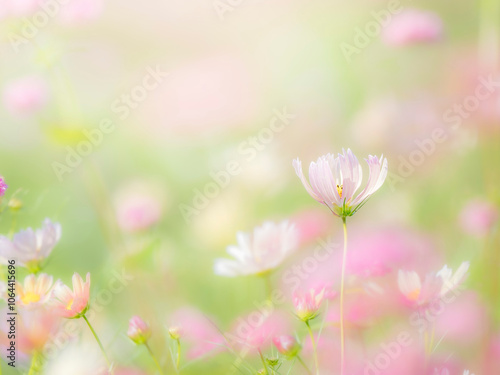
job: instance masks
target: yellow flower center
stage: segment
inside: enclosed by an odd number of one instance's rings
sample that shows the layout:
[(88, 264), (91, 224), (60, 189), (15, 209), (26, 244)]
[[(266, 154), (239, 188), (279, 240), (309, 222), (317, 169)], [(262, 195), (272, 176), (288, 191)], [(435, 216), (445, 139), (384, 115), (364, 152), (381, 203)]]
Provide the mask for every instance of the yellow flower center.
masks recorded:
[(75, 299), (71, 299), (68, 303), (66, 307), (66, 310), (71, 310), (74, 300)]
[(343, 186), (344, 185), (339, 185), (335, 186), (337, 187), (338, 195), (339, 193), (340, 198), (342, 198)]
[(415, 289), (407, 295), (407, 298), (412, 301), (416, 301), (418, 298), (420, 294), (420, 289)]
[(38, 302), (40, 299), (40, 295), (32, 292), (28, 292), (21, 296), (21, 300), (23, 304), (26, 304)]

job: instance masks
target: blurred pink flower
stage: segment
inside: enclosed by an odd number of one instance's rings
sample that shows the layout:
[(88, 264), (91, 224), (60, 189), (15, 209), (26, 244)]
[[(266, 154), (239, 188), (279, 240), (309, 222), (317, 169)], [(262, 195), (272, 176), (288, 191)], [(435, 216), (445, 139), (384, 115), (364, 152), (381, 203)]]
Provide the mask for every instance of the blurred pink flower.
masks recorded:
[(405, 271), (399, 270), (398, 275), (398, 285), (399, 289), (408, 302), (417, 306), (424, 306), (445, 295), (459, 286), (466, 278), (469, 267), (469, 262), (463, 262), (454, 274), (450, 268), (446, 265), (439, 271), (435, 274), (428, 274), (423, 284), (418, 274), (414, 271)]
[(41, 1), (39, 0), (3, 0), (5, 1), (0, 1), (0, 5), (2, 14), (13, 17), (27, 16), (34, 13), (37, 9), (38, 11)]
[(480, 199), (474, 199), (467, 203), (460, 214), (459, 220), (462, 228), (466, 233), (480, 237), (486, 236), (498, 219), (499, 213), (497, 207), (488, 201)]
[(293, 301), (296, 315), (303, 321), (306, 322), (313, 319), (318, 316), (320, 309), (324, 299), (330, 299), (334, 298), (336, 294), (329, 290), (328, 286), (323, 285), (315, 288), (311, 288), (305, 293), (294, 292)]
[(84, 315), (88, 309), (90, 293), (90, 273), (87, 273), (85, 283), (78, 273), (74, 273), (72, 278), (73, 290), (72, 290), (67, 286), (63, 284), (61, 280), (57, 281), (54, 287), (53, 292), (54, 299), (52, 300), (55, 314), (68, 319), (78, 318)]
[(11, 82), (4, 87), (3, 94), (3, 103), (6, 108), (11, 114), (20, 116), (27, 115), (31, 115), (39, 111), (47, 104), (49, 94), (47, 84), (39, 77), (24, 77)]
[[(45, 309), (22, 309), (17, 311), (16, 324), (16, 352), (18, 362), (28, 362), (34, 351), (42, 352), (43, 350), (57, 332), (60, 327), (61, 320), (50, 311)], [(9, 353), (7, 349), (10, 345), (8, 334), (10, 330), (10, 325), (7, 319), (0, 321), (0, 348), (2, 353), (2, 357), (5, 358), (5, 353)], [(7, 310), (1, 311), (1, 316), (8, 317)]]
[(103, 0), (72, 0), (70, 2), (61, 7), (59, 14), (59, 18), (61, 22), (65, 25), (73, 26), (83, 24), (94, 21), (99, 18), (103, 10)]
[(6, 264), (8, 259), (15, 259), (17, 265), (28, 268), (32, 272), (36, 272), (40, 270), (42, 261), (49, 256), (51, 252), (61, 237), (61, 227), (59, 223), (54, 223), (49, 219), (45, 219), (42, 228), (35, 231), (30, 228), (22, 230), (14, 235), (12, 240), (4, 236), (0, 236), (0, 259), (1, 263)]
[(5, 180), (0, 175), (0, 197), (1, 197), (5, 195), (5, 191), (7, 190), (8, 186), (5, 182)]
[(17, 282), (16, 286), (19, 306), (26, 308), (33, 308), (45, 304), (51, 298), (51, 289), (53, 281), (53, 277), (46, 274), (40, 274), (37, 276), (31, 274), (26, 276), (23, 284)]
[(137, 344), (142, 344), (146, 342), (150, 338), (151, 334), (151, 330), (148, 324), (142, 320), (139, 316), (134, 316), (130, 319), (127, 334), (129, 338)]
[(195, 359), (204, 356), (221, 348), (224, 341), (224, 338), (213, 322), (206, 316), (198, 310), (186, 307), (178, 310), (171, 315), (167, 323), (167, 327), (176, 327), (177, 331), (180, 335), (181, 344), (188, 346), (187, 355), (188, 359)]
[(436, 252), (430, 240), (425, 236), (402, 227), (370, 227), (354, 228), (349, 247), (346, 266), (348, 274), (353, 274), (363, 278), (377, 277), (382, 276), (390, 272), (394, 269), (410, 266), (414, 267), (420, 259), (424, 259), (428, 262)]
[(293, 336), (289, 335), (281, 335), (273, 337), (273, 342), (276, 347), (280, 353), (286, 356), (292, 357), (300, 350), (300, 346), (297, 341)]
[(289, 319), (283, 312), (279, 311), (256, 310), (244, 317), (240, 317), (233, 326), (232, 333), (226, 336), (229, 340), (231, 346), (238, 345), (244, 348), (248, 348), (264, 350), (272, 343), (272, 338), (276, 336), (287, 334), (291, 330)]
[(154, 185), (143, 182), (134, 182), (125, 186), (117, 192), (114, 198), (118, 223), (123, 230), (131, 232), (135, 232), (149, 228), (158, 222), (162, 217), (164, 206), (164, 195), (160, 188)]
[(434, 13), (427, 11), (423, 11), (415, 9), (407, 9), (396, 15), (384, 29), (382, 35), (382, 39), (386, 44), (394, 46), (400, 46), (424, 42), (433, 42), (440, 39), (443, 33), (443, 27), (442, 20)]
[(436, 317), (435, 330), (437, 336), (446, 337), (446, 341), (454, 342), (458, 345), (472, 345), (483, 337), (486, 332), (488, 317), (484, 304), (475, 292), (467, 291), (462, 293), (458, 299), (451, 298), (441, 307), (434, 307)]
[(316, 162), (311, 162), (309, 169), (309, 175), (310, 185), (307, 181), (302, 170), (301, 162), (298, 158), (293, 161), (293, 165), (297, 175), (301, 180), (308, 193), (316, 200), (321, 203), (326, 205), (335, 215), (342, 217), (350, 216), (357, 212), (370, 196), (380, 188), (384, 182), (388, 172), (387, 159), (369, 155), (367, 161), (369, 168), (369, 176), (365, 189), (355, 197), (355, 194), (361, 185), (362, 181), (362, 169), (357, 159), (350, 149), (335, 157), (332, 153), (320, 157)]
[(281, 264), (292, 252), (296, 250), (298, 243), (298, 234), (295, 229), (295, 226), (285, 221), (278, 224), (269, 221), (263, 223), (263, 225), (255, 228), (252, 234), (241, 232), (237, 232), (237, 246), (232, 245), (227, 248), (227, 253), (235, 258), (234, 260), (220, 258), (215, 260), (214, 269), (215, 274), (223, 276), (232, 277), (243, 275), (260, 274), (273, 270)]
[(329, 226), (329, 217), (325, 211), (323, 210), (318, 211), (314, 210), (307, 210), (297, 213), (291, 220), (296, 226), (299, 236), (299, 243), (302, 244), (307, 243), (313, 241), (319, 237), (328, 233), (330, 229)]

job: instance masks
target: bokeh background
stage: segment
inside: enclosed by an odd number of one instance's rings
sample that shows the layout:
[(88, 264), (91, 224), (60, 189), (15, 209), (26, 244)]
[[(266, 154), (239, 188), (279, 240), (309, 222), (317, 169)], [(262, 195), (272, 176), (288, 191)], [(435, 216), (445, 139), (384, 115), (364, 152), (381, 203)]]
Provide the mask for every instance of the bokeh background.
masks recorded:
[[(129, 318), (138, 313), (153, 326), (152, 345), (169, 374), (173, 372), (167, 328), (175, 323), (175, 315), (199, 314), (210, 318), (221, 331), (229, 331), (238, 317), (250, 313), (265, 296), (263, 281), (252, 277), (230, 279), (214, 275), (213, 264), (236, 239), (237, 230), (248, 231), (266, 220), (292, 220), (301, 231), (301, 248), (289, 263), (300, 262), (323, 237), (341, 243), (341, 223), (306, 193), (292, 168), (292, 159), (299, 157), (305, 166), (321, 155), (350, 147), (360, 160), (370, 154), (387, 156), (390, 175), (381, 190), (349, 221), (352, 285), (382, 284), (383, 297), (368, 299), (367, 306), (352, 305), (359, 310), (359, 332), (373, 358), (380, 344), (408, 322), (408, 311), (392, 304), (397, 295), (397, 269), (417, 269), (422, 275), (469, 260), (472, 268), (461, 298), (446, 310), (437, 329), (444, 337), (433, 356), (438, 366), (450, 365), (450, 374), (462, 374), (462, 368), (486, 375), (500, 373), (500, 299), (498, 222), (500, 142), (500, 88), (497, 84), (500, 25), (500, 5), (495, 1), (368, 1), (270, 0), (266, 1), (152, 0), (145, 2), (122, 0), (0, 1), (0, 173), (9, 184), (0, 221), (2, 235), (27, 227), (38, 228), (46, 216), (62, 224), (63, 235), (44, 271), (69, 283), (72, 274), (91, 272), (93, 296), (105, 289), (115, 270), (134, 277), (95, 317), (94, 325), (119, 367), (154, 374), (154, 367), (146, 352), (135, 347), (125, 335)], [(226, 374), (233, 367), (234, 355), (223, 350), (194, 359), (183, 357), (183, 374)], [(226, 170), (227, 162), (237, 162), (239, 172), (214, 189), (214, 175)], [(249, 355), (243, 373), (256, 373), (260, 367), (258, 356)], [(279, 307), (302, 337), (288, 302)], [(338, 285), (338, 269), (325, 267), (321, 272)], [(278, 114), (288, 114), (278, 132), (269, 127)], [(76, 336), (95, 345), (82, 322)], [(410, 353), (403, 361), (409, 374), (413, 364)], [(339, 334), (333, 326), (330, 338), (336, 342)], [(13, 197), (19, 200), (16, 207), (6, 207)], [(361, 353), (358, 340), (349, 350)], [(324, 374), (337, 374), (335, 363)], [(109, 132), (96, 131), (104, 121)], [(281, 281), (279, 272), (272, 278), (277, 286)], [(4, 373), (17, 373), (2, 363)], [(306, 345), (303, 357), (312, 358)], [(385, 268), (378, 275), (372, 267)]]

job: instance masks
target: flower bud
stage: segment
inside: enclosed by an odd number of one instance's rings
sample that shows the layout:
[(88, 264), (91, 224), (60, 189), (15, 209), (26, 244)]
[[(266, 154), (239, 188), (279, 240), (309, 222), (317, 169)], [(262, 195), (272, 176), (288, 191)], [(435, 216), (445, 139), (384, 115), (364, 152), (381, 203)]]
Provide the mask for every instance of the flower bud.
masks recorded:
[(182, 329), (180, 327), (176, 326), (173, 326), (168, 329), (168, 331), (170, 336), (173, 340), (177, 340), (181, 337), (182, 333)]
[(276, 347), (280, 353), (284, 355), (289, 357), (293, 357), (297, 354), (300, 349), (300, 346), (294, 337), (289, 335), (282, 335), (273, 338), (273, 342)]
[(8, 203), (8, 206), (11, 211), (16, 212), (20, 210), (23, 206), (23, 202), (20, 199), (16, 198), (11, 198)]
[(133, 316), (129, 322), (129, 327), (127, 333), (128, 337), (137, 344), (143, 344), (147, 342), (151, 335), (151, 330), (148, 324), (143, 321), (139, 316)]

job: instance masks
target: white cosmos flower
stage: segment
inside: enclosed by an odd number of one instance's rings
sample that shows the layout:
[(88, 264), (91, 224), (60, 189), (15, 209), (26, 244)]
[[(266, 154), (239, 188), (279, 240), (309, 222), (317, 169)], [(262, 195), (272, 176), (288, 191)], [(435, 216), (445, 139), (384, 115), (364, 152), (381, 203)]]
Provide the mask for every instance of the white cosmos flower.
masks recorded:
[(308, 193), (317, 201), (327, 206), (334, 214), (343, 218), (351, 216), (358, 211), (371, 195), (377, 191), (382, 185), (387, 177), (388, 169), (387, 160), (382, 155), (380, 159), (378, 157), (370, 155), (365, 159), (369, 168), (369, 176), (365, 187), (360, 193), (356, 195), (357, 190), (360, 188), (363, 177), (362, 169), (355, 155), (349, 149), (336, 157), (332, 153), (319, 157), (316, 162), (311, 162), (309, 168), (309, 182), (307, 182), (302, 170), (301, 160), (297, 159), (293, 160), (293, 165), (296, 172)]
[(237, 232), (237, 245), (228, 246), (227, 251), (234, 259), (216, 259), (214, 266), (214, 273), (222, 276), (233, 277), (242, 275), (261, 274), (271, 270), (279, 266), (289, 254), (296, 250), (298, 243), (298, 235), (294, 226), (285, 221), (278, 224), (271, 222), (266, 222), (262, 225), (254, 229), (253, 233)]
[(427, 275), (423, 283), (422, 283), (419, 275), (414, 271), (407, 271), (399, 270), (398, 275), (398, 287), (407, 300), (420, 306), (431, 302), (435, 299), (445, 296), (449, 292), (457, 288), (465, 280), (470, 263), (468, 262), (463, 262), (454, 274), (446, 264), (441, 270), (434, 274)]

